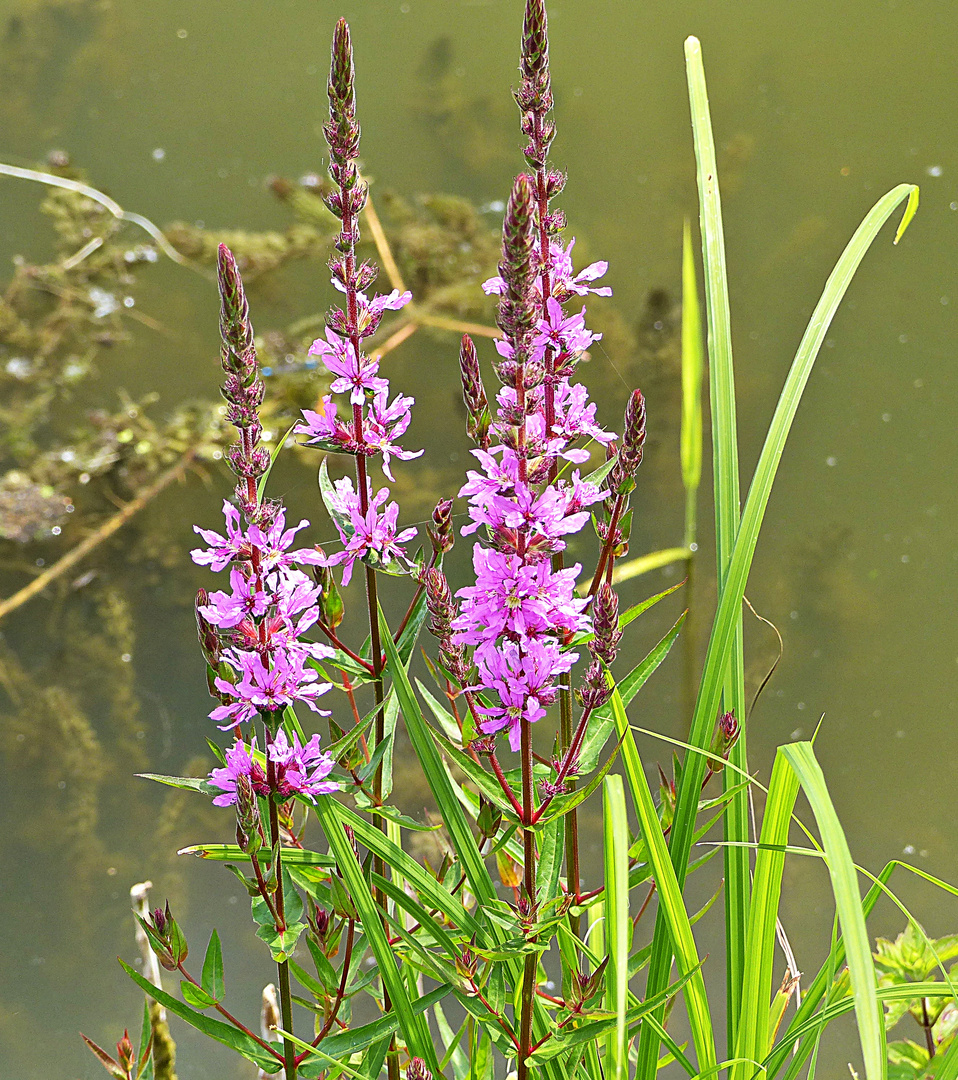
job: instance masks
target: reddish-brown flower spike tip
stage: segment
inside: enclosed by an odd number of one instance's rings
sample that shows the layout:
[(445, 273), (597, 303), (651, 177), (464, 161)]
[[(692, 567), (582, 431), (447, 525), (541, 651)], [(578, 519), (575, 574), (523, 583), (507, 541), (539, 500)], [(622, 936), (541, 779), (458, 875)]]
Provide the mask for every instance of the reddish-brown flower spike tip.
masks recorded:
[(544, 0), (527, 0), (524, 19), (521, 49), (521, 70), (524, 78), (532, 78), (548, 71), (548, 55), (547, 18)]
[[(521, 174), (516, 178), (507, 206), (503, 224), (503, 249), (500, 273), (506, 287), (501, 296), (497, 318), (498, 325), (519, 351), (525, 346), (525, 340), (536, 321), (538, 308), (532, 293), (536, 270), (533, 261), (535, 230), (535, 202), (533, 181), (527, 174)], [(524, 356), (516, 355), (515, 360), (525, 360)]]
[(345, 19), (341, 19), (337, 22), (332, 43), (330, 75), (328, 89), (330, 100), (352, 115), (355, 108), (354, 72), (353, 55), (349, 27)]
[(218, 287), (221, 301), (220, 330), (225, 348), (223, 360), (224, 368), (230, 373), (247, 376), (253, 348), (253, 331), (249, 315), (249, 308), (238, 267), (231, 251), (225, 244), (220, 244), (218, 249), (217, 272)]

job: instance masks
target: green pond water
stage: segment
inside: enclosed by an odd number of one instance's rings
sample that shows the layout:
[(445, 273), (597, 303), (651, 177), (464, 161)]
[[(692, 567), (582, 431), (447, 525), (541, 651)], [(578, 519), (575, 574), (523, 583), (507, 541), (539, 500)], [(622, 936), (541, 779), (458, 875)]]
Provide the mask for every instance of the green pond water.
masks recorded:
[[(922, 184), (921, 211), (897, 250), (887, 228), (868, 256), (831, 330), (792, 431), (760, 542), (748, 598), (784, 635), (784, 658), (749, 721), (750, 764), (766, 779), (775, 744), (810, 736), (824, 714), (816, 748), (857, 860), (872, 871), (903, 854), (927, 872), (958, 882), (958, 631), (958, 423), (958, 283), (958, 6), (929, 0), (641, 3), (636, 0), (554, 0), (550, 8), (558, 135), (552, 157), (571, 177), (561, 201), (583, 258), (608, 258), (615, 298), (592, 305), (598, 321), (619, 322), (584, 370), (607, 424), (616, 428), (628, 390), (639, 382), (647, 391), (651, 445), (636, 494), (633, 554), (681, 543), (683, 502), (678, 461), (678, 385), (670, 323), (679, 285), (682, 219), (697, 212), (682, 44), (692, 32), (703, 42), (723, 186), (746, 482), (791, 357), (832, 263), (873, 201), (899, 181)], [(203, 769), (204, 736), (214, 734), (194, 632), (191, 596), (212, 577), (187, 561), (194, 521), (213, 527), (230, 477), (218, 469), (169, 489), (68, 579), (96, 570), (88, 586), (50, 590), (3, 621), (4, 685), (0, 813), (0, 1076), (21, 1080), (102, 1076), (76, 1031), (109, 1045), (139, 1021), (142, 1000), (113, 957), (135, 958), (128, 888), (150, 877), (157, 903), (169, 896), (199, 953), (214, 922), (224, 940), (231, 1008), (255, 1022), (261, 986), (272, 977), (248, 930), (248, 905), (222, 869), (171, 854), (186, 843), (231, 839), (232, 821), (194, 797), (132, 779), (133, 772)], [(0, 0), (2, 55), (26, 66), (0, 110), (0, 160), (29, 167), (60, 147), (123, 206), (162, 224), (177, 218), (213, 227), (284, 228), (290, 217), (265, 188), (266, 177), (323, 171), (322, 123), (329, 34), (340, 13), (350, 18), (356, 47), (364, 164), (380, 190), (457, 192), (486, 207), (504, 198), (521, 158), (513, 103), (520, 0), (204, 0), (125, 0), (82, 6), (84, 18), (44, 17), (42, 0)], [(159, 413), (189, 396), (214, 396), (219, 375), (216, 289), (201, 277), (165, 261), (143, 274), (137, 304), (164, 332), (134, 323), (132, 340), (101, 359), (99, 377), (84, 387), (75, 408), (115, 407), (117, 389), (160, 392)], [(438, 496), (456, 491), (468, 458), (458, 399), (456, 338), (418, 334), (387, 361), (393, 387), (418, 398), (406, 446), (428, 448), (423, 461), (396, 466), (404, 520), (421, 522)], [(804, 973), (814, 973), (832, 924), (828, 888), (817, 865), (788, 865), (782, 916)], [(0, 176), (0, 260), (49, 257), (50, 235), (35, 185)], [(635, 704), (635, 723), (681, 738), (688, 720), (690, 644), (680, 643)], [(257, 330), (280, 326), (326, 305), (320, 265), (293, 264), (252, 296)], [(177, 1027), (183, 1080), (252, 1076), (240, 1061)], [(278, 471), (276, 491), (316, 522), (310, 542), (329, 539), (311, 468), (290, 461)], [(56, 540), (0, 549), (0, 596), (28, 582), (24, 567), (51, 563), (65, 551)], [(958, 904), (925, 886), (903, 881), (900, 892), (934, 935), (958, 931)], [(701, 649), (715, 593), (711, 543), (703, 526), (693, 609)], [(748, 675), (756, 686), (777, 654), (772, 632), (747, 615)], [(640, 656), (682, 610), (678, 597), (635, 626), (629, 649)], [(423, 811), (415, 773), (397, 754), (398, 801), (411, 812)], [(679, 579), (675, 567), (628, 583), (622, 597), (630, 603)], [(846, 1026), (825, 1045), (831, 1074), (855, 1057), (854, 1035)], [(875, 913), (873, 933), (896, 934), (903, 918), (888, 907)], [(701, 934), (703, 951), (720, 948), (720, 904)], [(584, 823), (585, 866), (596, 860), (599, 821)], [(429, 65), (443, 64), (443, 100), (422, 81)], [(668, 762), (668, 747), (646, 740), (645, 760)], [(664, 292), (659, 330), (646, 298)], [(706, 476), (699, 521), (709, 520)], [(31, 675), (56, 679), (48, 694)]]

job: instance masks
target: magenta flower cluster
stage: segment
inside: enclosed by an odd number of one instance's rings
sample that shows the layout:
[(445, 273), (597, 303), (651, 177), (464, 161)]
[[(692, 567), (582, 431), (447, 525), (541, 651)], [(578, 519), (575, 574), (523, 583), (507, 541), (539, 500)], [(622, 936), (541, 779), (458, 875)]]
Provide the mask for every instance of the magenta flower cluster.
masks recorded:
[(224, 663), (231, 676), (217, 674), (214, 685), (223, 702), (209, 714), (226, 731), (253, 720), (259, 713), (276, 713), (299, 700), (321, 713), (315, 701), (331, 687), (319, 681), (317, 670), (307, 664), (310, 658), (319, 660), (333, 655), (328, 647), (301, 639), (319, 618), (319, 586), (296, 565), (322, 565), (324, 557), (314, 549), (291, 550), (295, 534), (309, 523), (304, 521), (287, 530), (283, 508), (275, 505), (262, 506), (260, 523), (242, 529), (238, 510), (225, 501), (226, 536), (195, 526), (195, 530), (209, 546), (192, 552), (193, 561), (219, 572), (230, 567), (230, 591), (213, 591), (197, 609), (198, 616), (217, 632), (219, 670)]
[[(416, 535), (415, 528), (397, 532), (398, 504), (389, 500), (389, 489), (384, 487), (375, 492), (365, 470), (365, 458), (381, 455), (383, 473), (393, 482), (390, 459), (407, 460), (421, 456), (422, 451), (406, 451), (397, 442), (409, 426), (414, 398), (397, 394), (390, 403), (388, 381), (379, 375), (379, 359), (365, 355), (361, 348), (361, 341), (376, 331), (384, 311), (402, 309), (411, 299), (411, 293), (394, 290), (387, 295), (376, 295), (370, 300), (363, 292), (355, 292), (355, 304), (347, 303), (347, 310), (334, 308), (327, 316), (326, 337), (315, 340), (309, 354), (318, 357), (334, 378), (330, 388), (333, 393), (349, 395), (346, 416), (341, 418), (331, 393), (322, 398), (321, 411), (303, 410), (303, 419), (294, 432), (306, 437), (306, 445), (355, 456), (362, 461), (356, 489), (348, 478), (337, 481), (329, 509), (345, 549), (328, 557), (326, 565), (343, 565), (342, 584), (349, 584), (356, 559), (376, 567), (405, 560), (404, 544)], [(347, 291), (334, 273), (333, 284), (342, 291)]]
[[(483, 699), (499, 703), (477, 705), (484, 734), (507, 730), (512, 750), (519, 750), (523, 722), (539, 721), (557, 695), (556, 677), (569, 671), (578, 657), (566, 644), (574, 634), (588, 626), (587, 600), (575, 597), (575, 581), (581, 565), (554, 570), (551, 557), (565, 549), (564, 537), (580, 530), (590, 518), (589, 509), (608, 494), (573, 470), (572, 477), (557, 479), (559, 458), (582, 464), (590, 454), (578, 441), (583, 438), (607, 445), (615, 436), (599, 427), (585, 387), (570, 380), (581, 353), (600, 337), (585, 326), (585, 310), (566, 317), (561, 303), (587, 291), (609, 296), (611, 289), (590, 287), (606, 271), (606, 263), (595, 263), (576, 274), (567, 248), (553, 241), (543, 261), (536, 237), (529, 261), (539, 269), (525, 295), (501, 275), (484, 283), (485, 291), (505, 298), (520, 292), (519, 301), (536, 313), (526, 333), (516, 332), (497, 342), (500, 378), (505, 384), (497, 396), (498, 410), (490, 428), (501, 444), (473, 451), (481, 469), (472, 471), (459, 494), (469, 499), (470, 523), (461, 530), (465, 535), (484, 527), (485, 542), (474, 545), (475, 584), (459, 590), (460, 612), (452, 622), (455, 644), (474, 647), (475, 678), (471, 689), (482, 691)], [(543, 305), (543, 280), (548, 277), (550, 291)]]
[(271, 791), (264, 766), (267, 759), (273, 765), (274, 779), (273, 790), (282, 798), (287, 799), (298, 793), (314, 801), (315, 795), (332, 793), (340, 788), (338, 783), (327, 779), (335, 762), (330, 754), (321, 752), (319, 735), (314, 735), (304, 746), (294, 732), (291, 744), (284, 731), (280, 729), (269, 746), (265, 756), (258, 754), (256, 737), (247, 744), (240, 739), (225, 752), (225, 768), (213, 769), (209, 779), (210, 785), (224, 792), (213, 799), (214, 805), (223, 807), (237, 804), (237, 781), (244, 776), (248, 778), (253, 791), (261, 797), (270, 798)]

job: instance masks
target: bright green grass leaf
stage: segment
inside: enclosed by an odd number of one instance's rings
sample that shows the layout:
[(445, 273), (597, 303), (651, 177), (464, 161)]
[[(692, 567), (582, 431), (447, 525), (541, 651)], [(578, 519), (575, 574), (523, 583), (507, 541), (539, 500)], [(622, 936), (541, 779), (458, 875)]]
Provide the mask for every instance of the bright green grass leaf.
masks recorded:
[(886, 1059), (884, 1023), (877, 996), (876, 977), (857, 878), (845, 835), (838, 820), (821, 770), (810, 743), (787, 744), (778, 751), (785, 756), (798, 778), (816, 818), (826, 856), (837, 911), (843, 935), (867, 1080), (881, 1080), (885, 1073)]
[[(694, 938), (675, 870), (672, 864), (638, 750), (618, 691), (613, 689), (610, 700), (618, 734), (622, 740), (622, 759), (633, 802), (647, 846), (659, 897), (659, 906), (671, 939), (680, 972), (690, 977), (685, 991), (688, 1013), (700, 1069), (711, 1068), (716, 1062), (715, 1045), (707, 997)], [(654, 997), (656, 992), (648, 992), (648, 997)]]
[(769, 1047), (769, 1017), (768, 1004), (771, 998), (777, 920), (785, 855), (775, 846), (787, 844), (789, 827), (798, 789), (798, 779), (780, 749), (775, 758), (763, 820), (759, 848), (756, 859), (745, 945), (745, 972), (742, 991), (741, 1014), (738, 1021), (735, 1053), (739, 1060), (730, 1073), (730, 1080), (752, 1080), (755, 1074), (754, 1062), (766, 1057)]
[(381, 914), (374, 900), (334, 808), (335, 804), (331, 796), (323, 795), (317, 798), (316, 813), (360, 917), (370, 946), (376, 959), (380, 974), (398, 1018), (400, 1028), (409, 1046), (411, 1053), (424, 1059), (428, 1067), (438, 1072), (438, 1062), (428, 1028), (421, 1016), (414, 1014), (405, 983), (396, 966), (395, 959), (381, 921)]
[(632, 926), (629, 913), (628, 856), (630, 840), (622, 776), (606, 776), (603, 787), (603, 837), (606, 929), (609, 962), (606, 971), (606, 1002), (616, 1021), (614, 1029), (609, 1032), (606, 1044), (606, 1077), (610, 1080), (628, 1080), (627, 1028), (628, 960), (632, 937)]

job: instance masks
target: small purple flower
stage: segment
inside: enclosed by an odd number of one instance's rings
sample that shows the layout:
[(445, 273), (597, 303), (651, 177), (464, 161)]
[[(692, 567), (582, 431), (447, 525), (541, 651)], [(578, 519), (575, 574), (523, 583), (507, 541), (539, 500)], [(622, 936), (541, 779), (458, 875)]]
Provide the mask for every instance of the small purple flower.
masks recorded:
[(193, 561), (199, 565), (209, 565), (213, 571), (218, 572), (226, 567), (233, 560), (250, 557), (250, 547), (248, 539), (241, 528), (239, 510), (228, 501), (224, 499), (223, 510), (226, 521), (227, 536), (225, 537), (214, 531), (194, 526), (194, 531), (210, 546), (207, 550), (195, 549), (190, 553)]
[(259, 548), (262, 569), (267, 573), (282, 569), (291, 568), (294, 563), (306, 565), (323, 565), (323, 556), (313, 548), (307, 548), (289, 551), (296, 533), (309, 525), (309, 520), (302, 519), (297, 526), (286, 529), (284, 509), (279, 509), (272, 523), (265, 530), (256, 525), (250, 527), (248, 535), (250, 543)]
[(365, 399), (366, 392), (388, 391), (388, 381), (376, 377), (379, 365), (378, 360), (361, 354), (358, 359), (352, 344), (349, 340), (342, 338), (331, 329), (326, 329), (326, 340), (316, 339), (308, 351), (310, 356), (319, 356), (328, 370), (339, 377), (332, 382), (331, 390), (336, 393), (350, 393), (350, 403), (361, 405)]
[(328, 716), (328, 711), (319, 709), (315, 700), (331, 689), (331, 684), (318, 682), (319, 676), (316, 670), (306, 667), (307, 658), (302, 650), (277, 648), (271, 655), (271, 664), (268, 668), (259, 653), (234, 650), (229, 650), (224, 654), (226, 659), (239, 672), (234, 683), (219, 677), (214, 682), (218, 691), (235, 699), (231, 704), (221, 706), (210, 713), (210, 718), (216, 721), (229, 719), (230, 723), (221, 726), (221, 730), (228, 730), (251, 719), (257, 712), (277, 712), (298, 701), (303, 701), (312, 711)]
[(365, 422), (363, 435), (365, 447), (376, 449), (383, 457), (382, 469), (390, 481), (395, 481), (389, 466), (390, 457), (394, 456), (401, 460), (410, 460), (422, 456), (423, 450), (413, 452), (404, 450), (395, 442), (408, 428), (411, 418), (411, 409), (415, 398), (398, 395), (387, 407), (387, 393), (383, 391), (376, 394), (371, 404)]
[(561, 358), (579, 355), (596, 341), (600, 340), (602, 335), (591, 332), (585, 326), (586, 309), (583, 307), (580, 313), (566, 317), (561, 306), (553, 296), (546, 301), (547, 317), (538, 323), (533, 341), (533, 350), (543, 350), (550, 345)]
[(207, 621), (222, 629), (236, 626), (247, 617), (259, 617), (267, 612), (269, 605), (268, 597), (264, 591), (256, 588), (256, 578), (247, 576), (240, 567), (234, 567), (230, 572), (230, 581), (232, 593), (217, 591), (209, 594), (209, 604), (198, 609)]
[(340, 790), (340, 783), (327, 779), (335, 763), (331, 754), (320, 752), (320, 735), (315, 734), (305, 745), (301, 745), (297, 734), (293, 732), (293, 743), (289, 743), (285, 731), (280, 729), (268, 750), (268, 756), (275, 766), (277, 790), (282, 797), (289, 797), (294, 794), (301, 794), (315, 802), (314, 795), (331, 793)]
[(267, 797), (269, 793), (264, 768), (255, 760), (256, 742), (255, 736), (248, 745), (239, 739), (225, 751), (226, 767), (212, 770), (209, 776), (209, 783), (224, 793), (213, 798), (213, 805), (223, 807), (237, 804), (237, 780), (242, 776), (248, 777), (256, 793)]
[(480, 725), (484, 733), (491, 734), (508, 726), (511, 749), (515, 752), (519, 749), (522, 719), (532, 724), (546, 715), (545, 707), (553, 702), (556, 696), (555, 675), (570, 671), (579, 654), (561, 652), (554, 641), (531, 640), (520, 644), (507, 640), (498, 647), (492, 644), (480, 646), (475, 653), (478, 686), (495, 691), (500, 699), (501, 707), (478, 706), (486, 718)]
[(396, 502), (387, 503), (389, 489), (383, 488), (370, 498), (366, 515), (361, 512), (358, 494), (354, 492), (350, 478), (343, 478), (334, 485), (336, 496), (335, 509), (344, 517), (348, 516), (351, 532), (345, 531), (338, 521), (335, 522), (346, 549), (327, 558), (327, 566), (343, 564), (342, 585), (346, 586), (351, 578), (353, 565), (356, 559), (362, 559), (372, 565), (380, 565), (405, 558), (405, 552), (401, 545), (414, 538), (417, 531), (414, 527), (396, 533), (399, 506)]
[(353, 429), (337, 417), (337, 408), (330, 395), (325, 395), (322, 399), (323, 413), (310, 410), (303, 410), (304, 422), (299, 424), (294, 430), (294, 434), (307, 436), (309, 444), (319, 444), (345, 452), (354, 452), (356, 447)]

